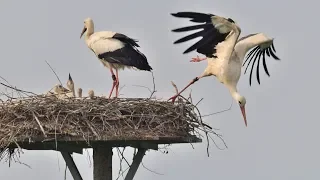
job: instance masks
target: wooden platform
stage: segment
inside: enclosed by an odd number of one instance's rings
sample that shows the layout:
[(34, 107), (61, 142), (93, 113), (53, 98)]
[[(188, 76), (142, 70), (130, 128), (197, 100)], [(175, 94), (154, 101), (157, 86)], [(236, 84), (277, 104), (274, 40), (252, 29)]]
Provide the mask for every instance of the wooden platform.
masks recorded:
[[(95, 138), (90, 139), (86, 142), (83, 137), (62, 137), (55, 139), (49, 139), (41, 137), (37, 137), (30, 139), (21, 139), (17, 141), (20, 148), (30, 150), (53, 150), (60, 151), (67, 165), (70, 172), (75, 180), (82, 180), (81, 174), (78, 170), (76, 165), (72, 158), (71, 154), (74, 153), (82, 154), (84, 148), (93, 148), (93, 158), (94, 168), (93, 170), (94, 180), (112, 180), (112, 147), (128, 147), (138, 148), (138, 151), (134, 157), (133, 161), (127, 174), (124, 180), (132, 180), (142, 160), (145, 153), (148, 149), (158, 150), (158, 145), (165, 144), (192, 143), (199, 143), (203, 141), (199, 138), (191, 135), (187, 137), (145, 137), (121, 139), (122, 138), (114, 138), (100, 137), (99, 139)], [(11, 148), (18, 148), (15, 142), (8, 147)]]
[[(157, 150), (158, 145), (163, 144), (191, 143), (198, 143), (203, 141), (195, 136), (190, 136), (188, 137), (148, 137), (130, 138), (124, 139), (103, 137), (98, 139), (96, 138), (88, 138), (88, 141), (85, 141), (83, 137), (66, 137), (54, 139), (49, 139), (41, 137), (30, 138), (26, 139), (21, 139), (16, 141), (19, 146), (24, 149), (31, 150), (55, 150), (68, 152), (73, 154), (73, 152), (82, 154), (82, 149), (87, 148), (92, 148), (96, 146), (124, 147), (128, 146), (136, 148), (143, 148)], [(9, 146), (11, 148), (15, 148), (18, 146), (14, 143)]]

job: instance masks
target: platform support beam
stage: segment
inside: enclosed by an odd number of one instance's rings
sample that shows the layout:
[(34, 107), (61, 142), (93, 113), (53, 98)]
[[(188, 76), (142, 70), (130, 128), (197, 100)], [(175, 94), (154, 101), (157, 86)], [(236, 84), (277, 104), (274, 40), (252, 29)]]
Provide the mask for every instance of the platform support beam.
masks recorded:
[(62, 152), (61, 150), (61, 153), (63, 157), (70, 172), (73, 177), (74, 180), (83, 180), (79, 171), (78, 170), (76, 165), (70, 153), (66, 152)]
[(139, 148), (137, 154), (134, 156), (133, 161), (127, 174), (125, 178), (125, 180), (133, 180), (134, 177), (137, 171), (140, 164), (141, 163), (147, 149), (141, 148)]
[(97, 147), (93, 147), (93, 172), (94, 180), (112, 180), (112, 155), (113, 157), (112, 147), (110, 146), (95, 146)]

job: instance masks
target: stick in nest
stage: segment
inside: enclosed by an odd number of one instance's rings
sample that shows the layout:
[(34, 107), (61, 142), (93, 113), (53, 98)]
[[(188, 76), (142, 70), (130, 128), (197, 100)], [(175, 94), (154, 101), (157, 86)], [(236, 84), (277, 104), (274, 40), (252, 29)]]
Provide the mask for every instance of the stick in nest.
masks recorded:
[[(197, 106), (203, 98), (195, 105), (193, 105), (192, 100), (191, 92), (189, 93), (189, 97), (188, 99), (184, 97), (181, 95), (178, 96), (179, 99), (180, 97), (191, 104), (192, 104), (193, 108), (193, 110), (196, 110), (199, 115), (198, 114), (199, 120), (199, 124), (202, 126), (203, 130), (204, 134), (205, 132), (207, 143), (207, 154), (209, 158), (209, 138), (210, 138), (218, 149), (222, 149), (218, 147), (216, 143), (213, 139), (209, 134), (210, 133), (211, 133), (219, 137), (222, 141), (227, 149), (227, 146), (225, 142), (222, 138), (223, 137), (219, 136), (216, 132), (214, 132), (210, 126), (204, 123), (203, 124), (202, 117), (200, 111), (197, 107)], [(171, 83), (172, 84), (174, 88), (178, 95), (178, 89), (176, 85), (172, 80)], [(206, 128), (208, 128), (211, 130), (206, 130)], [(190, 102), (189, 100), (190, 98)]]
[(61, 86), (62, 84), (62, 83), (56, 72), (54, 71), (50, 64), (46, 61), (45, 61), (55, 75), (58, 80), (60, 83)]
[(157, 91), (156, 92), (155, 78), (153, 72), (151, 71), (153, 85), (153, 89), (152, 90), (148, 87), (140, 85), (131, 85), (133, 86), (140, 87), (148, 89), (149, 93), (150, 91), (150, 95), (149, 99), (151, 99), (153, 96)]

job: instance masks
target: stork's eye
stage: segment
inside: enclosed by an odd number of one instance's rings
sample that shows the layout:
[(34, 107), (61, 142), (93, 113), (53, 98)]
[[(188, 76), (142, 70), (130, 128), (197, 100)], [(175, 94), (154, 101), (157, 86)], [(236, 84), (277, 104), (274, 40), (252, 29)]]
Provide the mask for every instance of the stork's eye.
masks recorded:
[(242, 102), (238, 101), (239, 104), (242, 104), (240, 103)]

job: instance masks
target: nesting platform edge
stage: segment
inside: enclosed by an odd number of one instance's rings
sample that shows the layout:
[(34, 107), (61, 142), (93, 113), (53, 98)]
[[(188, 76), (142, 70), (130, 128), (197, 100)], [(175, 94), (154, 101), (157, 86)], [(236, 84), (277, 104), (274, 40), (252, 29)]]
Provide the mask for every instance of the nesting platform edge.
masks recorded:
[(55, 139), (50, 139), (41, 137), (37, 137), (24, 139), (19, 139), (15, 141), (16, 143), (9, 144), (9, 148), (20, 148), (30, 150), (54, 150), (67, 152), (71, 153), (75, 152), (76, 153), (82, 154), (82, 149), (91, 148), (98, 145), (101, 146), (122, 147), (126, 147), (128, 146), (136, 148), (141, 148), (157, 150), (158, 149), (158, 145), (165, 144), (191, 143), (200, 143), (203, 141), (196, 136), (191, 135), (187, 137), (142, 137), (136, 138), (120, 139), (103, 137), (98, 139), (96, 138), (85, 140), (83, 137), (62, 137)]

